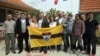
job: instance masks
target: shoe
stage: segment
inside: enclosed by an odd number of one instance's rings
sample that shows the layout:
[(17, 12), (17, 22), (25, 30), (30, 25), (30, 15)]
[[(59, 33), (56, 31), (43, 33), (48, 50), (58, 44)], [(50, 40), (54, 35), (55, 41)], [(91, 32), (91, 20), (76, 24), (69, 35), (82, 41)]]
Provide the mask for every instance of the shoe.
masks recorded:
[(26, 52), (30, 53), (30, 50), (26, 50)]
[(47, 54), (47, 51), (44, 51), (44, 54)]
[(92, 56), (95, 56), (95, 54), (92, 54)]
[(40, 53), (44, 51), (42, 50), (39, 51)]
[(64, 49), (63, 51), (66, 52), (68, 51)]
[(74, 53), (75, 55), (76, 51), (75, 49), (71, 50), (73, 51), (73, 55)]
[(86, 52), (87, 55), (90, 55), (90, 52)]
[(19, 51), (18, 54), (22, 53), (22, 51)]
[(82, 51), (82, 54), (86, 54), (86, 51)]
[(57, 49), (58, 52), (60, 52), (60, 49)]
[(15, 50), (14, 52), (13, 50), (12, 53), (16, 54)]
[(7, 51), (5, 55), (8, 55), (10, 53), (8, 52)]

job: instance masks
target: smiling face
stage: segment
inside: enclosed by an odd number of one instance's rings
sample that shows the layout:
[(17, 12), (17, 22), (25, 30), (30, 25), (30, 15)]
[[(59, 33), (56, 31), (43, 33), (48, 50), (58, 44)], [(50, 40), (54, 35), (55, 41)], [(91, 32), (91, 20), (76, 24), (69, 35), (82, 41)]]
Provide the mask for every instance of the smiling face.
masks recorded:
[(55, 20), (53, 16), (51, 16), (50, 19), (51, 22), (54, 22)]
[(37, 19), (34, 15), (32, 18), (32, 22), (37, 23)]
[(70, 13), (68, 16), (68, 20), (71, 20), (72, 19), (72, 15)]
[(93, 13), (89, 13), (88, 17), (89, 15), (89, 19), (93, 19), (94, 15)]
[(40, 19), (42, 19), (44, 16), (44, 14), (42, 13), (39, 14)]
[(81, 20), (85, 20), (85, 15), (83, 14), (80, 15)]
[(76, 14), (75, 17), (76, 20), (79, 20), (80, 19), (79, 14)]
[(26, 16), (23, 12), (21, 15), (22, 20), (23, 19), (27, 18), (26, 17)]

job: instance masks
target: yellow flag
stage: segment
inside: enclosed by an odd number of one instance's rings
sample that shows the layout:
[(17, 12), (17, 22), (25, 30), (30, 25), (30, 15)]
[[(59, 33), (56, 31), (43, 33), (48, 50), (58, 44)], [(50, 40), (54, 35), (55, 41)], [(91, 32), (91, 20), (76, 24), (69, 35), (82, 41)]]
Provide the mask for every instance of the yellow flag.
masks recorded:
[(34, 28), (30, 26), (31, 27), (28, 27), (30, 38), (30, 42), (31, 48), (44, 46), (48, 46), (57, 45), (61, 45), (62, 43), (62, 37), (63, 27), (64, 26), (60, 25), (52, 28)]

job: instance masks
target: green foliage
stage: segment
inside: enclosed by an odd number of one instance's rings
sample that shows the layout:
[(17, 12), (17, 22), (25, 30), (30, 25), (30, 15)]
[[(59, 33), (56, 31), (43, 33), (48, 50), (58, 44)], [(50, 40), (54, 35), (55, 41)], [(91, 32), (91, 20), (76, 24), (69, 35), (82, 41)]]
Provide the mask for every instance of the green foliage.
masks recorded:
[(97, 44), (100, 44), (100, 37), (97, 37)]
[[(46, 15), (50, 16), (49, 17), (53, 15), (55, 13), (58, 15), (60, 11), (61, 10), (57, 10), (53, 8), (50, 9), (50, 10), (46, 12)], [(65, 15), (72, 14), (72, 12), (68, 11), (64, 13), (67, 14)]]
[(32, 11), (28, 12), (32, 15), (30, 16), (36, 16), (38, 19), (38, 16), (40, 12), (41, 11), (37, 10), (36, 11)]
[(97, 14), (96, 19), (100, 24), (100, 14)]
[[(57, 10), (53, 8), (52, 8), (46, 12), (46, 15), (49, 17), (53, 15), (55, 13), (58, 15), (60, 11), (61, 10)], [(41, 11), (37, 10), (35, 11), (31, 11), (29, 12), (32, 16), (35, 15), (38, 19), (38, 16)], [(73, 14), (69, 11), (65, 12), (66, 15), (71, 14)]]
[(50, 16), (49, 17), (53, 15), (55, 13), (57, 13), (58, 15), (59, 12), (60, 11), (52, 8), (50, 10), (46, 12), (46, 15)]

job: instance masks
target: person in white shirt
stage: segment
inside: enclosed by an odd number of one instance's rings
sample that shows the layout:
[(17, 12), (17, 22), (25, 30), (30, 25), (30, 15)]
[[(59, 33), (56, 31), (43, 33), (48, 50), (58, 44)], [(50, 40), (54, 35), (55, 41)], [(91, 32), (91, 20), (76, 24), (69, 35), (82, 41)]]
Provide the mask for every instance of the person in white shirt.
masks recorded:
[[(50, 20), (49, 27), (52, 28), (52, 27), (56, 27), (57, 26), (57, 22), (56, 22), (54, 17), (52, 16), (51, 15)], [(51, 50), (54, 50), (55, 49), (55, 45), (51, 46), (50, 45)]]

